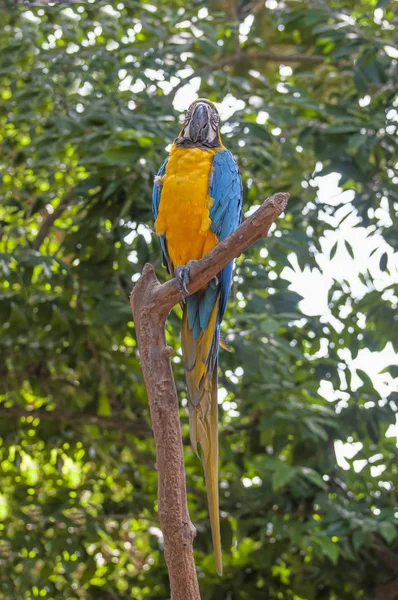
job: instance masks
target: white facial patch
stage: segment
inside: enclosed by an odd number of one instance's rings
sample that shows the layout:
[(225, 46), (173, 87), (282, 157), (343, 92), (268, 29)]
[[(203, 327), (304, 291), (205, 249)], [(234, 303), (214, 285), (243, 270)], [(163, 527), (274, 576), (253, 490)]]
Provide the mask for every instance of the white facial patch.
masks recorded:
[(186, 126), (185, 124), (180, 137), (187, 139), (190, 139), (189, 130), (189, 122)]
[(219, 115), (217, 110), (207, 102), (198, 101), (191, 105), (188, 109), (183, 127), (180, 134), (179, 139), (192, 141), (190, 128), (192, 116), (194, 112), (199, 106), (205, 109), (207, 114), (208, 125), (206, 133), (206, 139), (202, 140), (202, 144), (208, 145), (210, 147), (218, 144), (218, 137)]
[(210, 125), (206, 139), (206, 142), (211, 143), (217, 136), (217, 131), (214, 131), (212, 127), (212, 125)]

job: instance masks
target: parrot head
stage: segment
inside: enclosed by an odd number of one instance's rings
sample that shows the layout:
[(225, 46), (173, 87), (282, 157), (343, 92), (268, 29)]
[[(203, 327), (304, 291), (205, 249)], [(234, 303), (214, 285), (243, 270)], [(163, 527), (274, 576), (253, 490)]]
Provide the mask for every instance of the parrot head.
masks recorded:
[(206, 99), (198, 99), (190, 105), (187, 112), (183, 127), (178, 137), (174, 143), (179, 146), (207, 148), (213, 148), (221, 146), (221, 140), (219, 130), (219, 114), (214, 104)]

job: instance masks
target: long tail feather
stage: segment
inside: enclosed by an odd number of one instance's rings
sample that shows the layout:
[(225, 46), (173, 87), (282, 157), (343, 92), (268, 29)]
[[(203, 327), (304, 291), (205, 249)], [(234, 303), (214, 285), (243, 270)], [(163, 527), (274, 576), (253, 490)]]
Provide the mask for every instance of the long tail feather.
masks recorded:
[(210, 444), (207, 462), (204, 462), (204, 467), (210, 518), (215, 559), (217, 573), (221, 576), (223, 571), (221, 544), (219, 509), (218, 467), (218, 414), (217, 391), (217, 365), (216, 363), (212, 379), (211, 400), (211, 408), (208, 417), (208, 423)]
[(209, 318), (207, 330), (201, 331), (196, 340), (193, 332), (188, 323), (187, 309), (183, 309), (182, 344), (189, 400), (190, 433), (193, 450), (198, 454), (197, 445), (201, 446), (201, 457), (204, 469), (211, 527), (217, 573), (221, 576), (223, 568), (222, 561), (219, 513), (218, 466), (218, 414), (217, 391), (217, 357), (219, 342), (219, 329), (217, 324), (218, 298)]

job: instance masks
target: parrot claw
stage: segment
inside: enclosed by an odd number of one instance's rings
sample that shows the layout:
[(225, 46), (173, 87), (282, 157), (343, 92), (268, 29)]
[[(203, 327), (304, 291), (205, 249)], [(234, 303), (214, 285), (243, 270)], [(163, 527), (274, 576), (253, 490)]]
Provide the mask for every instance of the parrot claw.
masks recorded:
[(183, 302), (185, 303), (187, 297), (189, 293), (187, 289), (187, 286), (189, 282), (189, 269), (185, 266), (180, 266), (175, 268), (174, 273), (175, 278), (176, 276), (179, 291)]
[(190, 281), (189, 271), (192, 265), (198, 261), (191, 260), (185, 265), (179, 266), (175, 268), (174, 272), (174, 276), (176, 277), (179, 290), (183, 302), (185, 303), (186, 297), (190, 295), (187, 287)]

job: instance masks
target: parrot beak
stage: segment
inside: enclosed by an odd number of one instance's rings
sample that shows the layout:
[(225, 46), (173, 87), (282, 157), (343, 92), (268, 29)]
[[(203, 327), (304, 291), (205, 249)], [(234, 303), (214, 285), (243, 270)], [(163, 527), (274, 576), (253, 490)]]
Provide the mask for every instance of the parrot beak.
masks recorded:
[(191, 139), (194, 143), (198, 143), (205, 142), (207, 138), (209, 130), (209, 118), (207, 108), (202, 104), (198, 104), (195, 108), (190, 122), (189, 129), (189, 135)]

